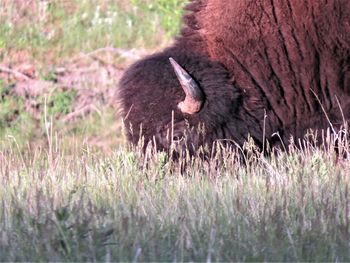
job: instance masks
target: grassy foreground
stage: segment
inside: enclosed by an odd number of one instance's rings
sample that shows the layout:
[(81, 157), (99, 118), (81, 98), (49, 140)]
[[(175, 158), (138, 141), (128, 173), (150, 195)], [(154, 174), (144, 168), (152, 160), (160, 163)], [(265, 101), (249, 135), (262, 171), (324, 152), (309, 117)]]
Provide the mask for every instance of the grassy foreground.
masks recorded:
[(16, 148), (1, 147), (0, 155), (0, 261), (7, 261), (315, 261), (348, 261), (350, 257), (350, 211), (349, 180), (350, 162), (342, 157), (349, 152), (348, 145), (340, 146), (343, 153), (337, 157), (333, 146), (326, 149), (313, 148), (308, 142), (301, 151), (291, 146), (289, 154), (276, 152), (269, 157), (263, 157), (248, 144), (244, 164), (233, 150), (222, 149), (208, 162), (194, 157), (183, 171), (178, 168), (179, 164), (167, 160), (166, 155), (149, 151), (144, 155), (137, 150), (131, 151), (121, 148), (108, 157), (92, 151), (87, 146), (71, 148), (69, 152), (61, 151), (58, 144), (53, 140), (48, 150), (31, 150), (26, 153), (18, 153)]

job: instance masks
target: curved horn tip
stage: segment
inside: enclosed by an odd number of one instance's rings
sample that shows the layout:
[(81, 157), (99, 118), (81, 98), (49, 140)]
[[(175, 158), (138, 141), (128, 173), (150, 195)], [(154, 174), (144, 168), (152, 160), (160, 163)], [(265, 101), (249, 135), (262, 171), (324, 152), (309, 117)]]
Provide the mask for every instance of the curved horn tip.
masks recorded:
[(189, 114), (193, 114), (199, 112), (203, 103), (204, 99), (204, 95), (194, 79), (189, 75), (187, 71), (180, 66), (172, 57), (169, 57), (170, 62), (181, 85), (184, 92), (185, 92), (186, 96), (184, 101), (182, 101), (178, 104), (178, 108), (184, 113)]

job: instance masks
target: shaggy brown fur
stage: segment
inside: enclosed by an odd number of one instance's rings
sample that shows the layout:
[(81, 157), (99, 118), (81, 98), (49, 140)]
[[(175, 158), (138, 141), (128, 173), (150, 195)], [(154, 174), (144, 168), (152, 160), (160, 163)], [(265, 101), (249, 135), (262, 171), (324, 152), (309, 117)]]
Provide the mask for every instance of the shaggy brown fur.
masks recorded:
[[(264, 133), (273, 146), (272, 134), (279, 132), (284, 143), (288, 144), (289, 136), (302, 137), (308, 129), (323, 129), (329, 126), (326, 114), (334, 127), (339, 127), (343, 122), (340, 105), (347, 121), (350, 117), (350, 0), (194, 0), (186, 7), (187, 13), (184, 17), (184, 26), (180, 36), (172, 47), (142, 60), (133, 65), (125, 74), (120, 83), (120, 97), (129, 139), (133, 144), (138, 142), (141, 130), (146, 142), (154, 140), (160, 148), (168, 148), (166, 137), (167, 131), (172, 125), (172, 112), (174, 112), (174, 138), (182, 138), (186, 132), (186, 143), (195, 147), (205, 144), (211, 145), (215, 140), (226, 139), (234, 141), (240, 145), (247, 139), (248, 134), (254, 138), (258, 145), (262, 145)], [(177, 107), (178, 102), (183, 100), (184, 93), (168, 60), (172, 56), (181, 66), (185, 68), (198, 83), (205, 95), (205, 103), (200, 112), (192, 115), (183, 114)], [(204, 133), (198, 133), (197, 126), (204, 127)]]

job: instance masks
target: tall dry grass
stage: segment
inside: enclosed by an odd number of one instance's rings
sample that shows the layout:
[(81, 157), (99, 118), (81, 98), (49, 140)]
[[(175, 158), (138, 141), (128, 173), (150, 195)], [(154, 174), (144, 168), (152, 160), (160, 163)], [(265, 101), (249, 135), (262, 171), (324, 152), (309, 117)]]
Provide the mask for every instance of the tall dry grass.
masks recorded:
[(2, 145), (0, 152), (0, 261), (7, 261), (320, 261), (346, 261), (350, 259), (350, 235), (349, 222), (350, 212), (349, 181), (350, 164), (348, 160), (349, 149), (344, 137), (339, 135), (337, 140), (329, 134), (325, 139), (324, 147), (315, 147), (311, 140), (300, 141), (302, 146), (291, 146), (288, 153), (277, 150), (265, 156), (255, 150), (251, 142), (246, 145), (244, 157), (235, 150), (219, 148), (209, 161), (196, 157), (186, 161), (187, 167), (181, 169), (178, 162), (171, 161), (165, 153), (153, 153), (149, 148), (144, 155), (140, 149), (129, 150), (125, 148), (116, 149), (112, 155), (106, 156), (83, 145), (65, 150), (60, 149), (60, 141), (48, 131), (49, 149), (24, 149)]

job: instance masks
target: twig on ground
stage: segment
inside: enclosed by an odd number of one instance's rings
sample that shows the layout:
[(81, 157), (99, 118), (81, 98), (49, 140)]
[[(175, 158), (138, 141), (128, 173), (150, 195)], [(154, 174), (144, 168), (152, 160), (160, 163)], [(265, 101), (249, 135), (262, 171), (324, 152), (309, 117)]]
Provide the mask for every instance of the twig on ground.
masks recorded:
[(31, 80), (31, 78), (20, 72), (16, 70), (11, 69), (7, 67), (0, 66), (0, 72), (2, 72), (7, 73), (12, 75), (16, 78), (18, 79)]
[(111, 64), (107, 62), (101, 58), (100, 58), (96, 55), (90, 54), (92, 55), (88, 55), (84, 53), (80, 53), (82, 57), (83, 56), (89, 58), (87, 59), (95, 60), (104, 66), (109, 65), (107, 64)]
[(69, 122), (76, 118), (80, 116), (83, 116), (89, 113), (93, 108), (91, 105), (87, 105), (75, 111), (70, 113), (63, 118), (63, 122)]
[(103, 47), (87, 53), (80, 53), (78, 57), (73, 58), (72, 61), (76, 61), (81, 59), (82, 58), (89, 58), (95, 60), (97, 60), (103, 64), (109, 64), (100, 58), (96, 56), (98, 55), (96, 54), (103, 52), (115, 53), (124, 58), (135, 60), (137, 60), (141, 58), (141, 56), (139, 53), (134, 50), (128, 50), (119, 48), (109, 47)]
[(109, 47), (102, 47), (104, 48), (100, 48), (85, 54), (85, 55), (90, 56), (96, 55), (97, 53), (104, 52), (110, 52), (115, 53), (121, 56), (121, 57), (133, 59), (139, 59), (142, 57), (134, 51), (136, 50), (128, 50), (119, 48)]

